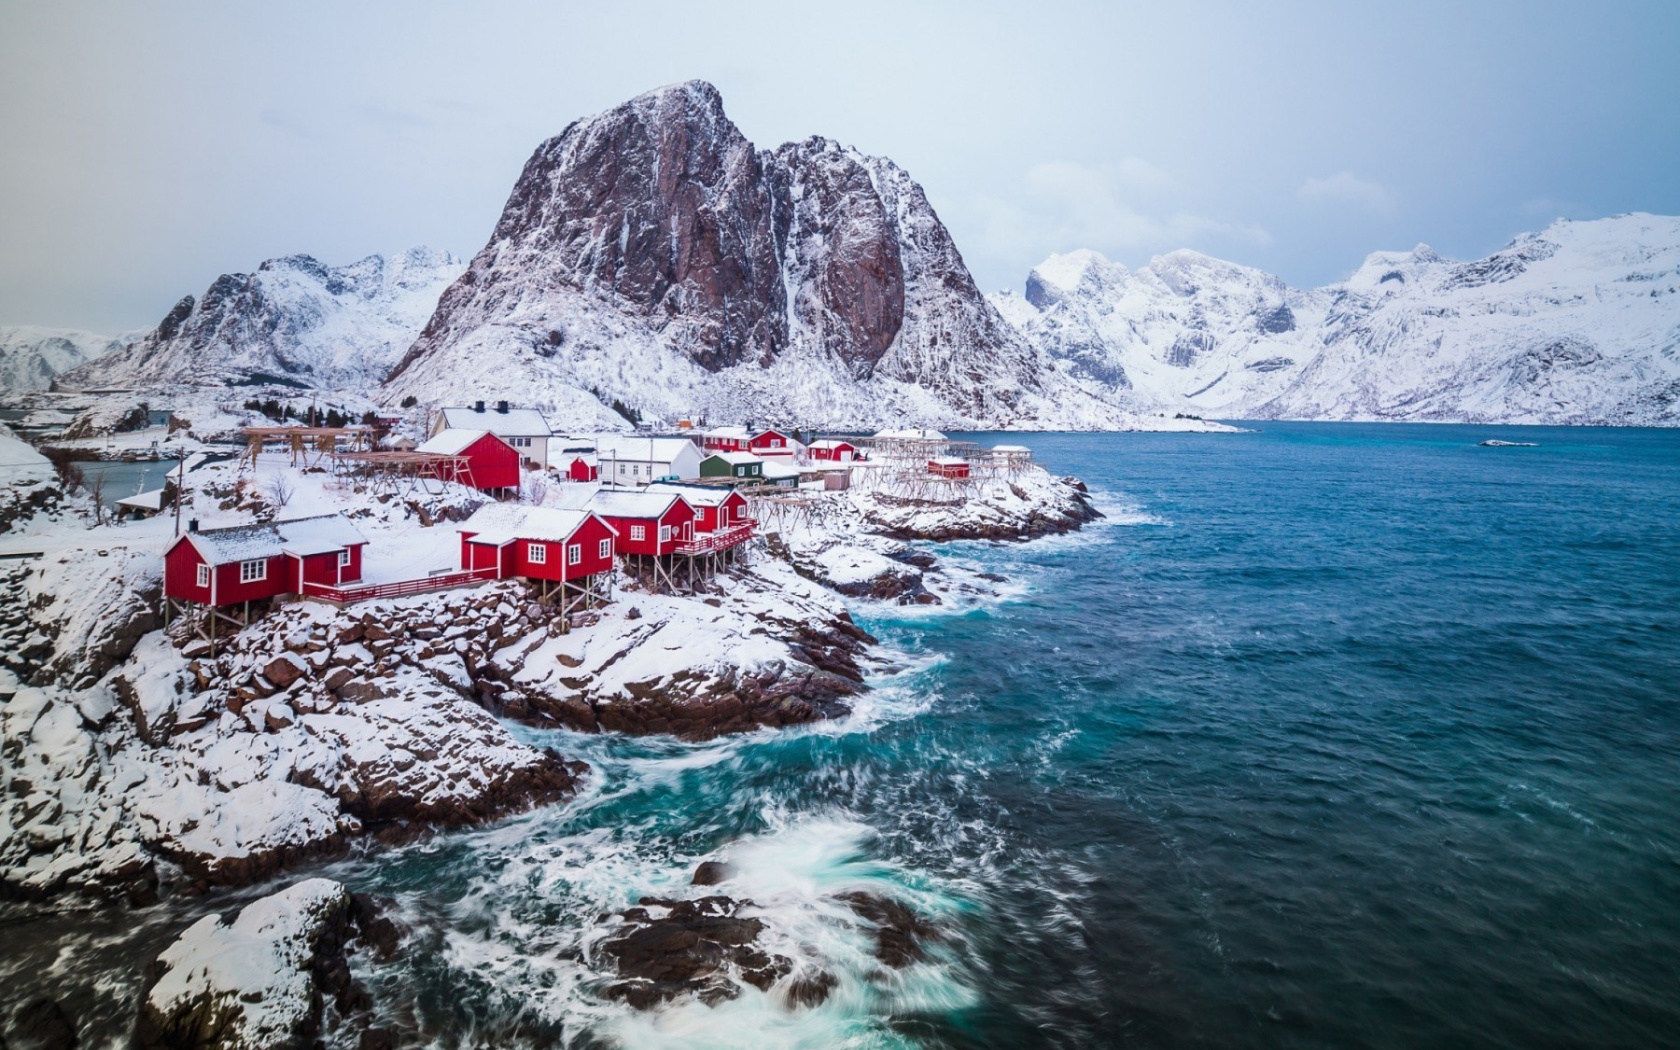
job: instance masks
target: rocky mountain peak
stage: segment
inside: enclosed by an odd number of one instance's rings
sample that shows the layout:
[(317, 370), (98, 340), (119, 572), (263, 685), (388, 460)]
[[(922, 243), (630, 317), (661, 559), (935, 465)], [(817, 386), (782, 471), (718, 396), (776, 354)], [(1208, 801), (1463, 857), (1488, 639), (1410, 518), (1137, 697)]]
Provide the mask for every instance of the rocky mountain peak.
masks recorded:
[(577, 398), (621, 399), (647, 413), (717, 412), (744, 418), (780, 414), (788, 421), (851, 423), (885, 418), (881, 392), (865, 392), (858, 384), (895, 382), (891, 397), (935, 399), (918, 407), (918, 418), (977, 421), (1015, 419), (1024, 392), (1042, 391), (1039, 356), (979, 293), (952, 241), (919, 186), (893, 163), (819, 136), (758, 151), (728, 118), (715, 87), (696, 81), (655, 90), (572, 125), (537, 148), (515, 185), (492, 239), (440, 301), (430, 321), (387, 383), (387, 394), (435, 399), (460, 395), (447, 388), (469, 372), (482, 376), (478, 395), (545, 399), (562, 417)]

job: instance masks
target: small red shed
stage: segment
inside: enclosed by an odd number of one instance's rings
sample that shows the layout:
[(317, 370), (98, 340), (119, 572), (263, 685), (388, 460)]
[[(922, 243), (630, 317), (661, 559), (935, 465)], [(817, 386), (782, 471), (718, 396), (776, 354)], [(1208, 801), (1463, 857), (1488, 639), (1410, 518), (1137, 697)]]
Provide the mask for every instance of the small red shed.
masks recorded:
[(200, 531), (192, 522), (188, 532), (176, 538), (165, 551), (164, 593), (168, 599), (215, 606), (225, 606), (291, 594), (303, 594), (310, 583), (334, 587), (361, 579), (363, 549), (368, 542), (343, 515), (336, 514)]
[(808, 446), (808, 457), (814, 461), (841, 462), (850, 462), (859, 457), (857, 447), (843, 440), (826, 439), (813, 442)]
[(510, 444), (486, 430), (444, 429), (414, 450), (432, 455), (454, 457), (454, 462), (440, 462), (428, 468), (429, 476), (470, 485), (482, 491), (516, 490), (520, 483), (520, 454)]
[(968, 461), (959, 457), (944, 456), (927, 460), (927, 468), (929, 473), (939, 477), (957, 479), (970, 477), (970, 465)]
[(597, 481), (599, 477), (598, 464), (592, 455), (576, 454), (564, 467), (564, 473), (568, 480), (576, 482), (590, 482)]
[(681, 495), (667, 491), (623, 491), (601, 490), (593, 496), (587, 507), (607, 521), (617, 533), (617, 549), (620, 554), (657, 556), (673, 553), (679, 544), (694, 540), (698, 516), (693, 506)]

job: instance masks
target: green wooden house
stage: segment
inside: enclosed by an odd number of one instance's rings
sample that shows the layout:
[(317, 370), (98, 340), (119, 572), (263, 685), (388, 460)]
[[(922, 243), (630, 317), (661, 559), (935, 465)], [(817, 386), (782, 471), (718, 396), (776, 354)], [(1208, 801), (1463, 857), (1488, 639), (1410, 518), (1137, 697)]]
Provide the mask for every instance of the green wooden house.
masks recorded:
[(706, 456), (700, 463), (700, 474), (701, 478), (714, 477), (732, 478), (737, 480), (757, 482), (763, 479), (763, 460), (753, 454), (742, 452), (718, 451)]

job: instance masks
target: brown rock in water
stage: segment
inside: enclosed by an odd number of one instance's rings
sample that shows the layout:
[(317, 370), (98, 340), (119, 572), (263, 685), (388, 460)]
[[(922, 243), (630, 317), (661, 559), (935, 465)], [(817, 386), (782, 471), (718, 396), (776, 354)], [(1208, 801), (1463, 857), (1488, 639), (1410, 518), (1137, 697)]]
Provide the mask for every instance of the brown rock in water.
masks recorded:
[(692, 885), (707, 886), (716, 885), (728, 879), (733, 873), (733, 869), (728, 865), (720, 861), (703, 861), (697, 868), (692, 878)]
[(0, 1046), (16, 1050), (71, 1050), (79, 1045), (77, 1032), (69, 1017), (59, 1003), (53, 999), (42, 997), (26, 1003), (13, 1014), (11, 1026), (6, 1039), (0, 1041)]
[(898, 969), (926, 957), (924, 944), (943, 939), (938, 928), (898, 901), (864, 891), (854, 891), (836, 895), (836, 899), (847, 903), (857, 915), (875, 925), (876, 955), (886, 966)]
[[(765, 990), (792, 970), (792, 961), (763, 951), (754, 944), (765, 927), (761, 920), (738, 914), (749, 903), (718, 895), (689, 901), (671, 901), (644, 897), (642, 906), (625, 911), (621, 917), (627, 921), (598, 946), (602, 956), (612, 962), (621, 980), (605, 988), (604, 995), (643, 1010), (687, 994), (713, 1005), (739, 995), (738, 981)], [(653, 918), (648, 907), (669, 908), (665, 916)]]

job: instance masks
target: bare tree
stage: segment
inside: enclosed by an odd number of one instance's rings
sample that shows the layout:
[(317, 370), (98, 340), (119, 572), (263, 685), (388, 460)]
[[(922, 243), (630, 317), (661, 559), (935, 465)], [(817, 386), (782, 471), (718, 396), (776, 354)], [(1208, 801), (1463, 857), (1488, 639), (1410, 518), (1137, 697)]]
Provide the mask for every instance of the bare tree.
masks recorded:
[(525, 485), (526, 501), (534, 505), (543, 505), (548, 491), (548, 480), (545, 473), (537, 471), (527, 472)]
[(105, 524), (105, 507), (104, 494), (106, 478), (105, 470), (101, 469), (93, 472), (85, 481), (85, 489), (94, 504), (95, 524), (101, 526)]
[(284, 510), (290, 501), (295, 491), (290, 479), (285, 473), (275, 475), (269, 486), (267, 494), (276, 511)]

